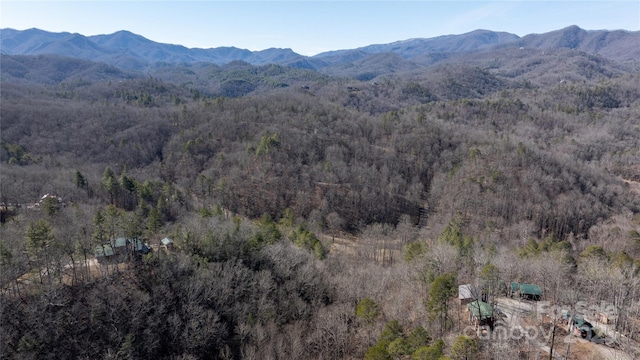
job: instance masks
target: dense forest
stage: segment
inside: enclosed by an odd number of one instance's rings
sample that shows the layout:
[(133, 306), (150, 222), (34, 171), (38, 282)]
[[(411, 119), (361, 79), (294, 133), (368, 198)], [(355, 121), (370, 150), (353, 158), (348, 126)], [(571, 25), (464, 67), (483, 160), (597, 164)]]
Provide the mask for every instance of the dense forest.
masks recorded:
[[(459, 284), (513, 282), (540, 284), (544, 300), (554, 306), (573, 307), (578, 301), (611, 304), (616, 310), (615, 331), (625, 339), (611, 342), (631, 358), (640, 356), (640, 127), (640, 73), (635, 65), (565, 48), (545, 51), (507, 48), (448, 59), (424, 68), (403, 67), (379, 76), (381, 68), (399, 63), (390, 55), (343, 76), (278, 65), (253, 66), (247, 63), (163, 65), (141, 72), (66, 57), (2, 55), (0, 176), (1, 358), (12, 359), (537, 359), (548, 355), (537, 341), (523, 337), (491, 342), (468, 335), (456, 301)], [(145, 243), (152, 251), (129, 251), (117, 260), (96, 262), (97, 250), (121, 237)], [(572, 358), (586, 358), (579, 345), (561, 350)], [(172, 239), (173, 246), (163, 246), (162, 239)], [(553, 338), (541, 340), (553, 349)], [(489, 296), (500, 293), (492, 287)]]

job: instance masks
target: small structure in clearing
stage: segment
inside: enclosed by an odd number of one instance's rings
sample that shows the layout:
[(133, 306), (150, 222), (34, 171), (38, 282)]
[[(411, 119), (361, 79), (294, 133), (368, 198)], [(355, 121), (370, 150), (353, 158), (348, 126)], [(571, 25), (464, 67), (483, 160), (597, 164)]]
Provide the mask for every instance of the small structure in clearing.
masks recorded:
[(140, 239), (129, 239), (121, 237), (102, 244), (94, 246), (94, 255), (100, 264), (119, 262), (126, 259), (130, 259), (130, 255), (136, 255), (138, 256), (150, 253), (152, 249)]
[(592, 340), (595, 334), (595, 329), (593, 325), (584, 318), (584, 316), (577, 314), (571, 317), (569, 313), (563, 314), (562, 323), (567, 327), (567, 331), (575, 336), (578, 336), (587, 340)]
[(459, 285), (459, 293), (458, 298), (460, 305), (465, 305), (470, 303), (473, 301), (477, 300), (478, 296), (478, 292), (476, 287), (471, 284), (465, 284), (463, 285)]
[(104, 244), (100, 245), (97, 245), (94, 249), (94, 255), (99, 264), (104, 264), (109, 262), (113, 260), (114, 259), (116, 254), (114, 250), (110, 244)]
[(494, 323), (494, 311), (493, 307), (489, 304), (483, 301), (476, 300), (466, 304), (469, 311), (469, 323), (475, 326), (479, 336), (483, 330), (493, 331)]
[(161, 246), (166, 249), (170, 249), (172, 248), (174, 243), (173, 240), (167, 237), (166, 237), (161, 240)]
[(526, 284), (522, 283), (512, 282), (511, 285), (511, 294), (510, 292), (511, 297), (515, 296), (519, 296), (521, 298), (530, 300), (534, 300), (536, 301), (541, 300), (542, 294), (542, 290), (540, 286), (532, 284)]
[(477, 300), (466, 304), (469, 311), (469, 322), (478, 325), (491, 325), (493, 321), (493, 307), (489, 304), (482, 301)]

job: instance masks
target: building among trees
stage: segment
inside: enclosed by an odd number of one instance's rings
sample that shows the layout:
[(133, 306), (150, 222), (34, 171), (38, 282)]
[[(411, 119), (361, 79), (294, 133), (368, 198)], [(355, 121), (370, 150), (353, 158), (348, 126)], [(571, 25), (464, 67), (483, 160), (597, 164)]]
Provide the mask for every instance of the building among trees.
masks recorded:
[(458, 300), (461, 305), (466, 305), (478, 299), (478, 289), (474, 285), (470, 284), (462, 284), (464, 285), (459, 285), (459, 289)]
[(512, 282), (511, 285), (511, 291), (510, 293), (511, 297), (517, 296), (524, 299), (533, 300), (539, 301), (542, 297), (542, 290), (539, 285), (531, 284), (526, 284), (522, 283)]
[(167, 237), (166, 237), (161, 240), (161, 246), (166, 249), (170, 249), (173, 248), (173, 244), (174, 244), (173, 240)]
[(101, 264), (105, 264), (115, 259), (115, 252), (110, 244), (103, 244), (95, 246), (94, 251), (94, 255), (99, 263)]
[(469, 311), (469, 323), (477, 327), (477, 330), (479, 334), (483, 329), (493, 330), (494, 316), (494, 310), (492, 306), (484, 301), (477, 300), (471, 302), (466, 305)]
[(569, 312), (563, 315), (563, 323), (566, 327), (566, 329), (569, 333), (580, 337), (588, 340), (592, 340), (595, 335), (595, 329), (593, 325), (585, 319), (583, 315), (575, 314), (572, 318)]
[(131, 239), (120, 237), (106, 243), (95, 246), (94, 251), (94, 255), (100, 264), (111, 262), (117, 262), (125, 260), (131, 255), (136, 255), (147, 254), (151, 252), (151, 248), (140, 239)]

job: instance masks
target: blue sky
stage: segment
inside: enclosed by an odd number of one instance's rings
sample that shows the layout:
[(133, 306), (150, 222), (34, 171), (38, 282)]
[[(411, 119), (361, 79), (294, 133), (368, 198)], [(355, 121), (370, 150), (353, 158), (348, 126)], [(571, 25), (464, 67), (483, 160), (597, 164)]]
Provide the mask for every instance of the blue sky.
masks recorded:
[(532, 33), (542, 33), (574, 25), (590, 30), (609, 29), (640, 30), (640, 0), (608, 1), (391, 1), (177, 1), (14, 1), (1, 0), (0, 5), (0, 27), (22, 30), (33, 28), (56, 32), (73, 32), (85, 35), (108, 34), (121, 30), (128, 30), (158, 42), (205, 48), (232, 46), (252, 50), (261, 50), (273, 47), (290, 48), (303, 55), (311, 55), (330, 50), (347, 49), (414, 38), (425, 38), (451, 34), (460, 34), (478, 29), (510, 32), (522, 36)]

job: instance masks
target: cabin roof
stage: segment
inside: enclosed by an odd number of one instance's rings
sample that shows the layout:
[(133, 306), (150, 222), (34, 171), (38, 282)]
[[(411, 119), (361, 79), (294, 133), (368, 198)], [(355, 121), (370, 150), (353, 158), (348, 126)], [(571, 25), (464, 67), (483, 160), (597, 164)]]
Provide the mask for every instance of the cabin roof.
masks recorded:
[(518, 291), (519, 289), (520, 294), (534, 295), (541, 296), (542, 294), (542, 290), (540, 286), (539, 285), (531, 284), (526, 284), (522, 283), (512, 282), (511, 284), (511, 288), (512, 292)]
[(488, 319), (492, 318), (493, 314), (493, 310), (492, 306), (485, 302), (481, 301), (474, 301), (468, 304), (467, 303), (467, 308), (472, 312), (474, 316), (480, 320)]

